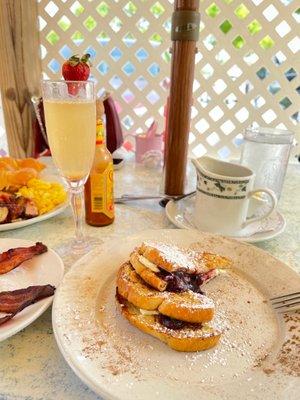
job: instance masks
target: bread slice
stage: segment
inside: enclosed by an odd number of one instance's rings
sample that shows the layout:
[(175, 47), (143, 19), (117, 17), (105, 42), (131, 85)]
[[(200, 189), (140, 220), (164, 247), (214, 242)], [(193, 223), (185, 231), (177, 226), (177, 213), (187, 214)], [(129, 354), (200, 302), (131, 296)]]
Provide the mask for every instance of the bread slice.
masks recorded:
[(214, 311), (214, 305), (213, 301), (209, 298), (201, 294), (196, 293), (191, 291), (179, 293), (173, 293), (169, 292), (168, 295), (160, 305), (157, 310), (162, 314), (167, 316), (171, 318), (192, 323), (196, 323), (207, 322), (213, 319)]
[(130, 263), (124, 263), (121, 267), (118, 273), (117, 280), (117, 286), (119, 294), (135, 306), (141, 309), (151, 311), (157, 311), (171, 318), (192, 323), (200, 323), (205, 321), (209, 321), (213, 318), (214, 312), (214, 304), (212, 300), (201, 294), (189, 291), (179, 293), (165, 292), (160, 292), (153, 289), (144, 283), (144, 282), (131, 266)]
[(192, 352), (205, 350), (214, 347), (218, 342), (222, 332), (212, 326), (210, 323), (197, 324), (193, 327), (191, 323), (180, 329), (173, 329), (167, 328), (159, 322), (156, 315), (145, 315), (141, 314), (139, 309), (117, 294), (116, 298), (122, 314), (130, 323), (142, 331), (157, 338), (168, 345), (172, 349), (183, 352)]
[(212, 253), (206, 252), (198, 253), (198, 257), (204, 264), (208, 271), (215, 269), (226, 269), (231, 267), (233, 262), (229, 259), (223, 256)]
[(191, 274), (202, 274), (207, 272), (210, 270), (218, 268), (229, 268), (231, 265), (231, 261), (225, 257), (219, 255), (206, 252), (198, 252), (188, 249), (182, 249), (174, 245), (164, 243), (148, 242), (144, 242), (141, 246), (136, 249), (138, 253), (157, 266), (165, 271), (172, 272), (182, 271)]
[(120, 268), (117, 275), (117, 285), (119, 293), (126, 299), (133, 304), (138, 307), (142, 309), (149, 310), (156, 310), (165, 298), (165, 294), (158, 291), (156, 291), (145, 285), (144, 281), (143, 281), (131, 266), (129, 262), (125, 262)]
[(150, 269), (148, 268), (139, 261), (139, 255), (137, 252), (133, 252), (130, 256), (130, 262), (135, 271), (141, 276), (144, 281), (154, 288), (160, 291), (164, 291), (165, 290), (167, 286), (167, 282), (165, 281), (161, 278), (154, 272)]

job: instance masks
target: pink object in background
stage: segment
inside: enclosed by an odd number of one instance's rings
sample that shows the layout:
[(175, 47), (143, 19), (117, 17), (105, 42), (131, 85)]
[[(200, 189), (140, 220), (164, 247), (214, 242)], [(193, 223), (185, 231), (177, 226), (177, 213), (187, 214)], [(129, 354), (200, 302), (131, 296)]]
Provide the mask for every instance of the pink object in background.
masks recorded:
[(145, 134), (135, 135), (135, 155), (137, 163), (143, 163), (143, 156), (146, 152), (154, 150), (162, 152), (163, 140), (163, 134), (157, 134), (157, 130), (158, 126), (157, 122), (153, 121), (153, 122)]

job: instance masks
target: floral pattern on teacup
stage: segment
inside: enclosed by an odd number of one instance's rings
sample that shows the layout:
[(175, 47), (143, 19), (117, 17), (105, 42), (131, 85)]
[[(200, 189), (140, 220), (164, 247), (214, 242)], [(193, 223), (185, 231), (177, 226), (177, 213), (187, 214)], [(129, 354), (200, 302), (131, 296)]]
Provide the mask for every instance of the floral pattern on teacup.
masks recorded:
[(247, 187), (250, 179), (238, 180), (233, 180), (213, 178), (208, 176), (204, 174), (200, 171), (198, 171), (197, 178), (197, 190), (202, 192), (211, 196), (228, 199), (242, 199), (246, 197)]

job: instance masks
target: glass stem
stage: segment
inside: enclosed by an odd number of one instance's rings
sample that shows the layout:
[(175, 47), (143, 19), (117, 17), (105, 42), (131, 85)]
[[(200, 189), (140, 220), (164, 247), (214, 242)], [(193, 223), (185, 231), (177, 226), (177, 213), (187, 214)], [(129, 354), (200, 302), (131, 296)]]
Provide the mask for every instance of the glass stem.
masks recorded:
[(79, 246), (83, 244), (85, 240), (84, 234), (84, 230), (83, 225), (85, 212), (84, 207), (84, 197), (83, 193), (84, 189), (83, 185), (75, 189), (73, 188), (70, 189), (71, 199), (71, 204), (73, 213), (75, 228), (75, 234), (76, 242)]

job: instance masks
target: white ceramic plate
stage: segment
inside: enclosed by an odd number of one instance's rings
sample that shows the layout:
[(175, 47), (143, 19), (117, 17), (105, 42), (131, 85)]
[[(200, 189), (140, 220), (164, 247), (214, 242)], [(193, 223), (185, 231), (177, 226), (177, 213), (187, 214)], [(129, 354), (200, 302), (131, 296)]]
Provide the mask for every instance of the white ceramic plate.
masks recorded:
[[(276, 209), (268, 218), (250, 225), (242, 231), (240, 237), (234, 237), (234, 239), (250, 243), (254, 243), (271, 239), (276, 237), (283, 232), (286, 226), (286, 221), (282, 214)], [(193, 224), (193, 216), (195, 201), (195, 196), (191, 197), (188, 197), (178, 201), (169, 201), (166, 206), (165, 211), (168, 218), (177, 228), (195, 230), (197, 228)]]
[[(293, 375), (297, 366), (296, 346), (286, 344), (287, 336), (295, 334), (284, 319), (275, 315), (265, 298), (299, 289), (300, 280), (297, 274), (284, 264), (258, 248), (226, 238), (196, 231), (180, 230), (152, 230), (107, 243), (94, 250), (76, 263), (65, 277), (55, 296), (53, 307), (53, 328), (58, 345), (67, 362), (78, 376), (91, 388), (105, 399), (124, 400), (148, 400), (152, 399), (179, 400), (261, 399), (268, 400), (298, 398), (299, 380)], [(156, 339), (141, 332), (129, 324), (120, 314), (115, 305), (115, 279), (118, 268), (128, 257), (133, 248), (144, 240), (156, 240), (213, 251), (231, 257), (234, 263), (234, 272), (222, 274), (206, 285), (206, 292), (215, 299), (217, 318), (221, 319), (225, 331), (218, 346), (208, 351), (196, 353), (182, 353), (172, 350)], [(299, 326), (300, 314), (297, 321), (291, 323)], [(289, 360), (284, 354), (289, 349)]]
[[(30, 260), (26, 261), (18, 267), (8, 273), (0, 275), (0, 292), (10, 290), (14, 290), (28, 287), (34, 285), (40, 285), (51, 284), (57, 288), (62, 279), (64, 271), (64, 266), (62, 260), (54, 251), (48, 248), (47, 252), (34, 257)], [(26, 308), (9, 321), (0, 326), (0, 342), (15, 334), (38, 318), (48, 307), (52, 303), (53, 297), (43, 299), (36, 303)], [(11, 248), (34, 245), (35, 243), (31, 241), (19, 239), (0, 239), (0, 253)]]
[(0, 232), (5, 231), (22, 228), (51, 218), (61, 213), (68, 207), (69, 203), (67, 202), (66, 202), (54, 208), (54, 209), (49, 212), (30, 219), (13, 222), (4, 224), (0, 224)]
[[(5, 231), (22, 228), (51, 218), (63, 212), (69, 205), (68, 199), (66, 202), (59, 205), (52, 210), (46, 213), (30, 219), (13, 222), (4, 224), (0, 224), (0, 232)], [(62, 180), (59, 176), (55, 174), (51, 174), (45, 169), (41, 174), (40, 179), (51, 182), (58, 182), (62, 184)]]

